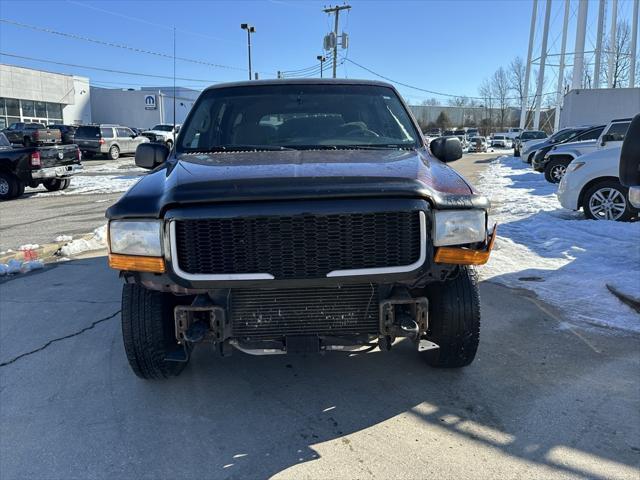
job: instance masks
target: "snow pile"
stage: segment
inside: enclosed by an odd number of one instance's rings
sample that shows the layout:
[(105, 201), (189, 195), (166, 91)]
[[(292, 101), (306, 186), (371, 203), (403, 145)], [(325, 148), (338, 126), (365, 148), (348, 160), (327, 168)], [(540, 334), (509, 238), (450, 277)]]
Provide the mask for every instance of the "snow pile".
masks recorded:
[(102, 164), (94, 165), (89, 161), (83, 162), (84, 173), (122, 173), (123, 171), (130, 172), (138, 172), (143, 173), (147, 171), (135, 165), (135, 161), (133, 157), (121, 159), (115, 161), (111, 161)]
[(56, 243), (57, 242), (68, 242), (72, 240), (72, 236), (68, 235), (60, 235), (55, 238)]
[(3, 276), (9, 274), (26, 273), (34, 270), (38, 270), (44, 268), (44, 264), (42, 261), (38, 260), (21, 261), (16, 259), (12, 259), (6, 264), (0, 263), (0, 276)]
[(106, 224), (94, 230), (94, 231), (89, 238), (82, 238), (74, 240), (61, 247), (60, 253), (63, 257), (67, 257), (89, 251), (99, 250), (106, 247), (106, 242), (107, 228)]
[(555, 195), (557, 186), (546, 182), (542, 174), (532, 171), (530, 166), (513, 157), (501, 157), (488, 166), (476, 187), (490, 198), (492, 203), (490, 222), (498, 222), (498, 236), (489, 264), (479, 269), (482, 277), (508, 286), (532, 289), (544, 300), (560, 308), (568, 319), (609, 326), (640, 332), (640, 316), (608, 291), (606, 284), (615, 285), (618, 290), (632, 298), (640, 298), (640, 222), (630, 223), (586, 220), (581, 212), (574, 212), (562, 209)]

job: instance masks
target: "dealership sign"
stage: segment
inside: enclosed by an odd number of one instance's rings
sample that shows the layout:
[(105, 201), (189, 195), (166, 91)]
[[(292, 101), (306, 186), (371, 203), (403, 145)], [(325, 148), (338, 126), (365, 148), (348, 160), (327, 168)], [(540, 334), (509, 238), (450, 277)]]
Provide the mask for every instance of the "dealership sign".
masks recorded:
[(145, 109), (148, 110), (154, 110), (157, 108), (156, 105), (156, 96), (154, 95), (146, 95), (144, 100), (145, 104)]

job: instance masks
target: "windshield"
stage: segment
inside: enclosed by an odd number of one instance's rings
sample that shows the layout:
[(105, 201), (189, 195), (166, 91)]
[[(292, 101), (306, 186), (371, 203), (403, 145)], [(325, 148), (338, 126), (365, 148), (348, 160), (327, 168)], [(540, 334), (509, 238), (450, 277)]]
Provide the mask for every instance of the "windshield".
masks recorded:
[(170, 132), (173, 130), (173, 126), (172, 125), (168, 125), (161, 124), (154, 126), (151, 130)]
[(373, 148), (416, 148), (421, 146), (420, 137), (407, 112), (394, 90), (383, 86), (361, 85), (284, 84), (280, 85), (261, 85), (208, 90), (198, 100), (181, 131), (178, 152), (220, 150), (259, 147), (272, 149), (285, 148), (299, 149), (368, 147)]

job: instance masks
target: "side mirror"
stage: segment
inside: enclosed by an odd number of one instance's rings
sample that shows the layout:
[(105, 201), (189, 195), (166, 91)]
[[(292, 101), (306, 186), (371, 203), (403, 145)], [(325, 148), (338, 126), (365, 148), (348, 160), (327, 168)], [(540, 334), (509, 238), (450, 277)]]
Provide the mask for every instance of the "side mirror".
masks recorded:
[(462, 145), (459, 139), (455, 137), (440, 137), (431, 141), (429, 145), (432, 154), (437, 158), (443, 162), (448, 162), (460, 159), (462, 156)]
[(629, 187), (636, 186), (640, 186), (640, 113), (633, 118), (622, 144), (620, 157), (619, 172), (619, 177), (622, 184)]
[(138, 167), (148, 169), (152, 169), (164, 163), (169, 155), (169, 149), (163, 144), (145, 142), (137, 146), (135, 157), (135, 162)]
[(613, 139), (613, 135), (609, 134), (605, 134), (602, 138), (601, 146), (603, 146), (608, 142), (612, 141)]

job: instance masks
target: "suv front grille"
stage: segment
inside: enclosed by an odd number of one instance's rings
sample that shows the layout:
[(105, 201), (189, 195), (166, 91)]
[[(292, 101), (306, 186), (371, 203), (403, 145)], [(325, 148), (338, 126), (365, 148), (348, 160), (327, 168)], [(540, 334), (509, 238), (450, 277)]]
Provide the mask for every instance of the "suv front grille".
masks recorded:
[(193, 219), (175, 220), (175, 249), (180, 270), (193, 275), (267, 273), (278, 279), (304, 279), (325, 277), (330, 271), (342, 270), (380, 268), (411, 265), (419, 260), (421, 251), (420, 211), (406, 211), (333, 214), (303, 214), (287, 216)]
[(231, 295), (231, 313), (233, 336), (237, 338), (256, 339), (275, 338), (290, 335), (316, 335), (375, 334), (379, 332), (378, 293), (376, 285), (352, 285), (343, 287), (264, 290), (248, 289), (233, 289)]

